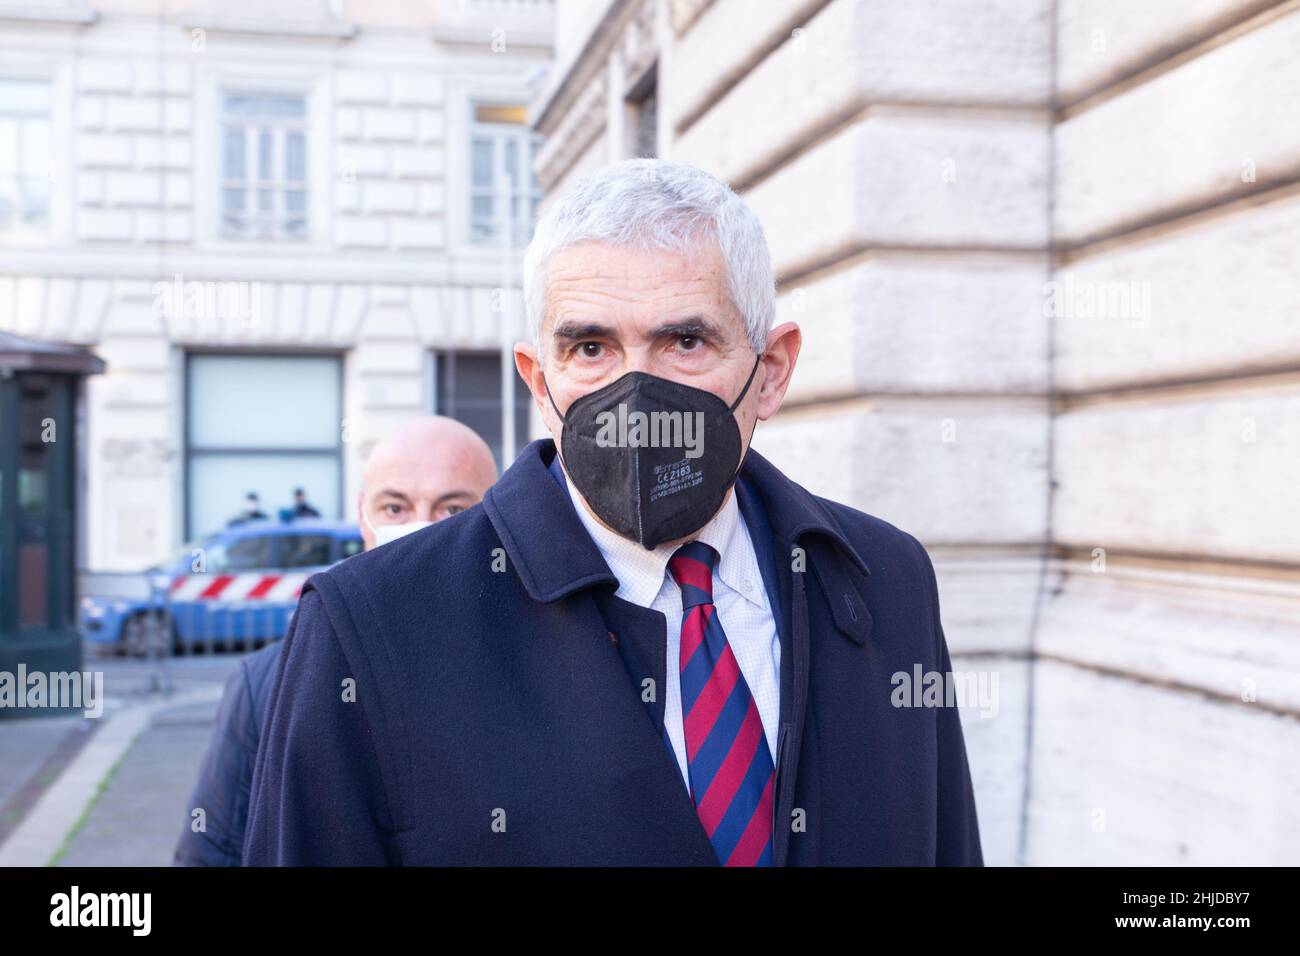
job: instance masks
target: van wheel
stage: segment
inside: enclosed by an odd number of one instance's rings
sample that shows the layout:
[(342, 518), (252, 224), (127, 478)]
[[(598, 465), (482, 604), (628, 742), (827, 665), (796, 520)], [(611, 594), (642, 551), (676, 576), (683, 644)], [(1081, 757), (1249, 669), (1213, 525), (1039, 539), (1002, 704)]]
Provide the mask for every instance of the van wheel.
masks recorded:
[(150, 640), (156, 642), (160, 654), (164, 653), (161, 634), (154, 630), (157, 625), (149, 620), (149, 612), (138, 612), (126, 620), (123, 625), (123, 648), (127, 656), (140, 658), (147, 657), (150, 651)]

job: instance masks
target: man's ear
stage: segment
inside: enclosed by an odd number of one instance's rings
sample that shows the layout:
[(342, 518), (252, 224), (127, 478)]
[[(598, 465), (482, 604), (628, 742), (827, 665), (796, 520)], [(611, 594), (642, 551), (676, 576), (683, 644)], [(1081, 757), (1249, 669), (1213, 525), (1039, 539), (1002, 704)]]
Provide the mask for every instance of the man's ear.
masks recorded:
[(796, 323), (788, 322), (776, 327), (768, 335), (762, 361), (762, 375), (757, 412), (758, 420), (767, 420), (779, 410), (789, 386), (801, 347), (802, 339), (801, 331)]
[(515, 344), (514, 351), (516, 369), (532, 394), (543, 423), (553, 437), (558, 436), (561, 426), (548, 393), (542, 364), (535, 347), (527, 343), (522, 342)]
[(519, 375), (529, 389), (538, 405), (540, 410), (544, 411), (548, 403), (544, 374), (535, 347), (527, 343), (519, 342), (514, 347), (515, 366)]

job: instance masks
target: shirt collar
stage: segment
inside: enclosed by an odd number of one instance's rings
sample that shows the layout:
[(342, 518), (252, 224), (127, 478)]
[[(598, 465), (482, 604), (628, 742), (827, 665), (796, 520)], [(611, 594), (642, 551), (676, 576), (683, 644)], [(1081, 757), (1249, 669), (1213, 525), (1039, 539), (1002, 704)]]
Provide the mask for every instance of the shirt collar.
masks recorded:
[[(563, 472), (577, 515), (619, 582), (617, 596), (643, 607), (650, 607), (663, 586), (668, 562), (680, 545), (663, 544), (649, 550), (601, 525), (588, 511)], [(767, 608), (766, 598), (752, 544), (740, 516), (734, 487), (720, 509), (697, 533), (694, 539), (710, 545), (721, 556), (714, 572), (723, 583), (757, 607)]]
[[(557, 456), (553, 438), (542, 438), (531, 443), (486, 494), (481, 505), (525, 590), (534, 601), (549, 603), (599, 585), (617, 586), (618, 582), (577, 514), (578, 508), (567, 493), (561, 476), (547, 470)], [(818, 498), (790, 480), (751, 447), (746, 456), (741, 476), (753, 489), (752, 501), (770, 523), (769, 535), (778, 552), (810, 545), (814, 535), (829, 541), (864, 579), (871, 572), (849, 540), (841, 522), (851, 521), (863, 546), (869, 546), (879, 523), (844, 506)]]

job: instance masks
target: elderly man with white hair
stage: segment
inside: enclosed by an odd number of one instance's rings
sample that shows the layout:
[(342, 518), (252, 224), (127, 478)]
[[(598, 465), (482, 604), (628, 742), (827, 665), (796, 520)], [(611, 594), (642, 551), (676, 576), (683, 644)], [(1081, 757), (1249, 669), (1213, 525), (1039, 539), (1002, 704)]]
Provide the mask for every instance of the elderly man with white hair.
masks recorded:
[(813, 495), (749, 448), (755, 426), (778, 412), (796, 366), (802, 337), (795, 323), (774, 326), (775, 285), (762, 225), (735, 192), (709, 174), (688, 165), (641, 158), (597, 170), (546, 211), (525, 256), (524, 293), (532, 341), (516, 345), (516, 364), (552, 437), (530, 444), (477, 507), (310, 579), (277, 674), (256, 770), (244, 860), (248, 864), (535, 865), (982, 865), (973, 792), (951, 673), (931, 561), (915, 538), (877, 518)]

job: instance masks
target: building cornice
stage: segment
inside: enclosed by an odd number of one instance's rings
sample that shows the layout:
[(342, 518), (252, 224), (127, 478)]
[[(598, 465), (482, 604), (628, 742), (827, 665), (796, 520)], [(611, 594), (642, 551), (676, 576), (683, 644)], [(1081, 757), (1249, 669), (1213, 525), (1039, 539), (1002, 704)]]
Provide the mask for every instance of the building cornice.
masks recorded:
[(609, 4), (582, 46), (569, 62), (557, 64), (540, 96), (529, 109), (529, 124), (540, 133), (548, 134), (558, 122), (558, 118), (592, 80), (594, 74), (603, 72), (608, 54), (633, 12), (645, 0), (610, 0)]
[(79, 26), (88, 25), (97, 21), (99, 17), (98, 13), (81, 3), (58, 4), (49, 2), (21, 3), (4, 2), (0, 0), (0, 22), (15, 21), (27, 24), (34, 24), (64, 26)]

